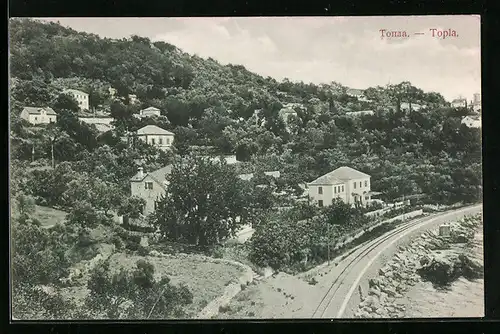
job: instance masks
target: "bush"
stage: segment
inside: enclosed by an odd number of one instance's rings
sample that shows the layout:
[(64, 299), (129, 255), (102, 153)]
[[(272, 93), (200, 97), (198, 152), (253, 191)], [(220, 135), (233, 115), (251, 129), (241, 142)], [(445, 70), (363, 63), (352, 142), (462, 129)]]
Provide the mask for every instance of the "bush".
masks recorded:
[(230, 311), (231, 309), (229, 305), (222, 305), (220, 306), (219, 307), (219, 313), (226, 313)]
[(140, 245), (139, 246), (137, 250), (139, 255), (141, 256), (145, 256), (149, 255), (149, 250), (147, 248)]
[[(163, 319), (170, 317), (185, 317), (184, 306), (192, 303), (193, 296), (186, 286), (182, 285), (178, 286), (172, 285), (168, 277), (162, 277), (158, 280), (155, 279), (155, 267), (147, 261), (139, 260), (136, 264), (136, 268), (133, 272), (122, 270), (115, 274), (111, 273), (108, 260), (103, 262), (92, 270), (88, 284), (89, 294), (85, 302), (87, 316), (91, 318), (134, 319)], [(121, 300), (129, 305), (123, 307), (124, 303), (116, 303), (115, 300)]]
[(125, 246), (125, 244), (121, 238), (117, 235), (113, 235), (111, 239), (112, 244), (114, 245), (117, 250), (120, 250), (124, 248)]

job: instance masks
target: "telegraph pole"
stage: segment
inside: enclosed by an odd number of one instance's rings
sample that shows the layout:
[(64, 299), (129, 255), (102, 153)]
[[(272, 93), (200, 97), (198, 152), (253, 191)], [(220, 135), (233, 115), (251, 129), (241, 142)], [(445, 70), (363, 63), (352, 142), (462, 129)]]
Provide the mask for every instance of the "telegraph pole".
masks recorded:
[(35, 158), (35, 146), (33, 142), (32, 151), (32, 162), (34, 162)]
[(327, 251), (328, 265), (330, 265), (330, 233), (331, 235), (330, 230), (330, 224), (328, 221), (328, 228), (327, 245)]
[(50, 138), (51, 142), (51, 162), (52, 168), (55, 168), (54, 150), (54, 146), (55, 136), (51, 136)]

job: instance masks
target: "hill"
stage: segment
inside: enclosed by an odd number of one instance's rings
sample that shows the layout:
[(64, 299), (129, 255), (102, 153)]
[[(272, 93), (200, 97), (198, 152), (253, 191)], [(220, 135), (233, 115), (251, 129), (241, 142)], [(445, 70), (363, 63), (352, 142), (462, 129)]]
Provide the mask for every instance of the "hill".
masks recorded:
[[(17, 126), (16, 116), (24, 105), (52, 105), (59, 113), (68, 108), (68, 101), (60, 101), (59, 93), (65, 88), (81, 89), (90, 93), (90, 107), (110, 112), (116, 120), (117, 131), (133, 130), (148, 124), (156, 124), (175, 133), (177, 151), (184, 154), (189, 146), (215, 146), (217, 153), (236, 153), (240, 160), (249, 161), (243, 171), (259, 169), (284, 170), (284, 180), (291, 185), (311, 180), (344, 164), (372, 174), (373, 187), (391, 197), (420, 192), (431, 193), (436, 201), (478, 197), (480, 185), (480, 132), (460, 125), (461, 112), (448, 107), (443, 97), (436, 92), (425, 92), (408, 82), (365, 90), (366, 99), (350, 96), (346, 87), (334, 82), (321, 85), (282, 81), (252, 73), (240, 65), (223, 65), (214, 60), (191, 55), (166, 42), (154, 42), (139, 36), (116, 40), (76, 31), (54, 23), (44, 23), (27, 19), (15, 19), (10, 22), (11, 85), (11, 115), (15, 137), (20, 141), (17, 157), (26, 160), (31, 158), (31, 145), (45, 136), (43, 132), (30, 130), (28, 125)], [(64, 141), (56, 150), (56, 161), (78, 160), (103, 145), (111, 146), (114, 156), (122, 156), (124, 151), (116, 136), (108, 134), (97, 140), (91, 139), (98, 134), (92, 127), (80, 124), (70, 115), (57, 125)], [(131, 116), (143, 107), (157, 106), (164, 116), (157, 119), (138, 120)], [(286, 126), (277, 112), (284, 106), (291, 103), (302, 105)], [(418, 111), (406, 112), (400, 109), (403, 102), (417, 103), (426, 107)], [(345, 116), (346, 111), (375, 110), (375, 114), (354, 118)], [(118, 102), (109, 95), (109, 87), (117, 89)], [(41, 150), (42, 157), (50, 158), (50, 151), (47, 145)], [(140, 102), (131, 104), (127, 94), (135, 94)], [(166, 162), (165, 158), (153, 162), (159, 165)]]

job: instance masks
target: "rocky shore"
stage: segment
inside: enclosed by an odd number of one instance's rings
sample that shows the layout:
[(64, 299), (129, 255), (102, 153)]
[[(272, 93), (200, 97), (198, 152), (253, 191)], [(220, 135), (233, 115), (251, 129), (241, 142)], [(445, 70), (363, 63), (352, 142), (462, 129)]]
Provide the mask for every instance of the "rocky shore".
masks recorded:
[(428, 231), (412, 241), (409, 245), (400, 247), (394, 257), (380, 269), (377, 277), (370, 279), (368, 292), (365, 296), (360, 290), (362, 300), (354, 316), (358, 318), (395, 318), (412, 317), (407, 311), (407, 304), (405, 296), (412, 287), (422, 283), (431, 284), (436, 291), (448, 291), (455, 281), (464, 279), (469, 280), (481, 279), (483, 274), (482, 256), (476, 251), (477, 235), (478, 230), (482, 229), (482, 218), (479, 214), (450, 224), (450, 233), (446, 236), (439, 236), (439, 230)]

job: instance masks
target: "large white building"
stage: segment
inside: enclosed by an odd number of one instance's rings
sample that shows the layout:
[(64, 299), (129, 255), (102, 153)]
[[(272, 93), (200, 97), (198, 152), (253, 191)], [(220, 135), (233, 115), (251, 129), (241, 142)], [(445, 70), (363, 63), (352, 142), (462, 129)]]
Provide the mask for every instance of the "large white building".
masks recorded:
[(73, 97), (77, 102), (80, 109), (81, 110), (89, 110), (89, 94), (86, 93), (82, 91), (73, 89), (67, 89), (62, 92), (65, 94), (67, 94)]
[(358, 203), (363, 206), (367, 205), (371, 200), (371, 196), (378, 194), (371, 191), (371, 176), (349, 167), (344, 166), (322, 176), (311, 182), (307, 185), (309, 197), (316, 204), (321, 207), (331, 205), (334, 199), (339, 198), (345, 203), (354, 205)]
[(479, 115), (474, 115), (472, 116), (467, 116), (462, 119), (461, 123), (465, 125), (470, 128), (481, 128), (481, 116)]
[(57, 120), (57, 114), (52, 108), (48, 107), (43, 108), (39, 107), (25, 107), (22, 111), (20, 115), (21, 118), (24, 119), (33, 124), (42, 124), (55, 123)]
[(139, 139), (145, 142), (162, 150), (166, 150), (170, 149), (173, 143), (174, 139), (174, 133), (163, 129), (155, 125), (148, 125), (138, 130), (136, 134)]

